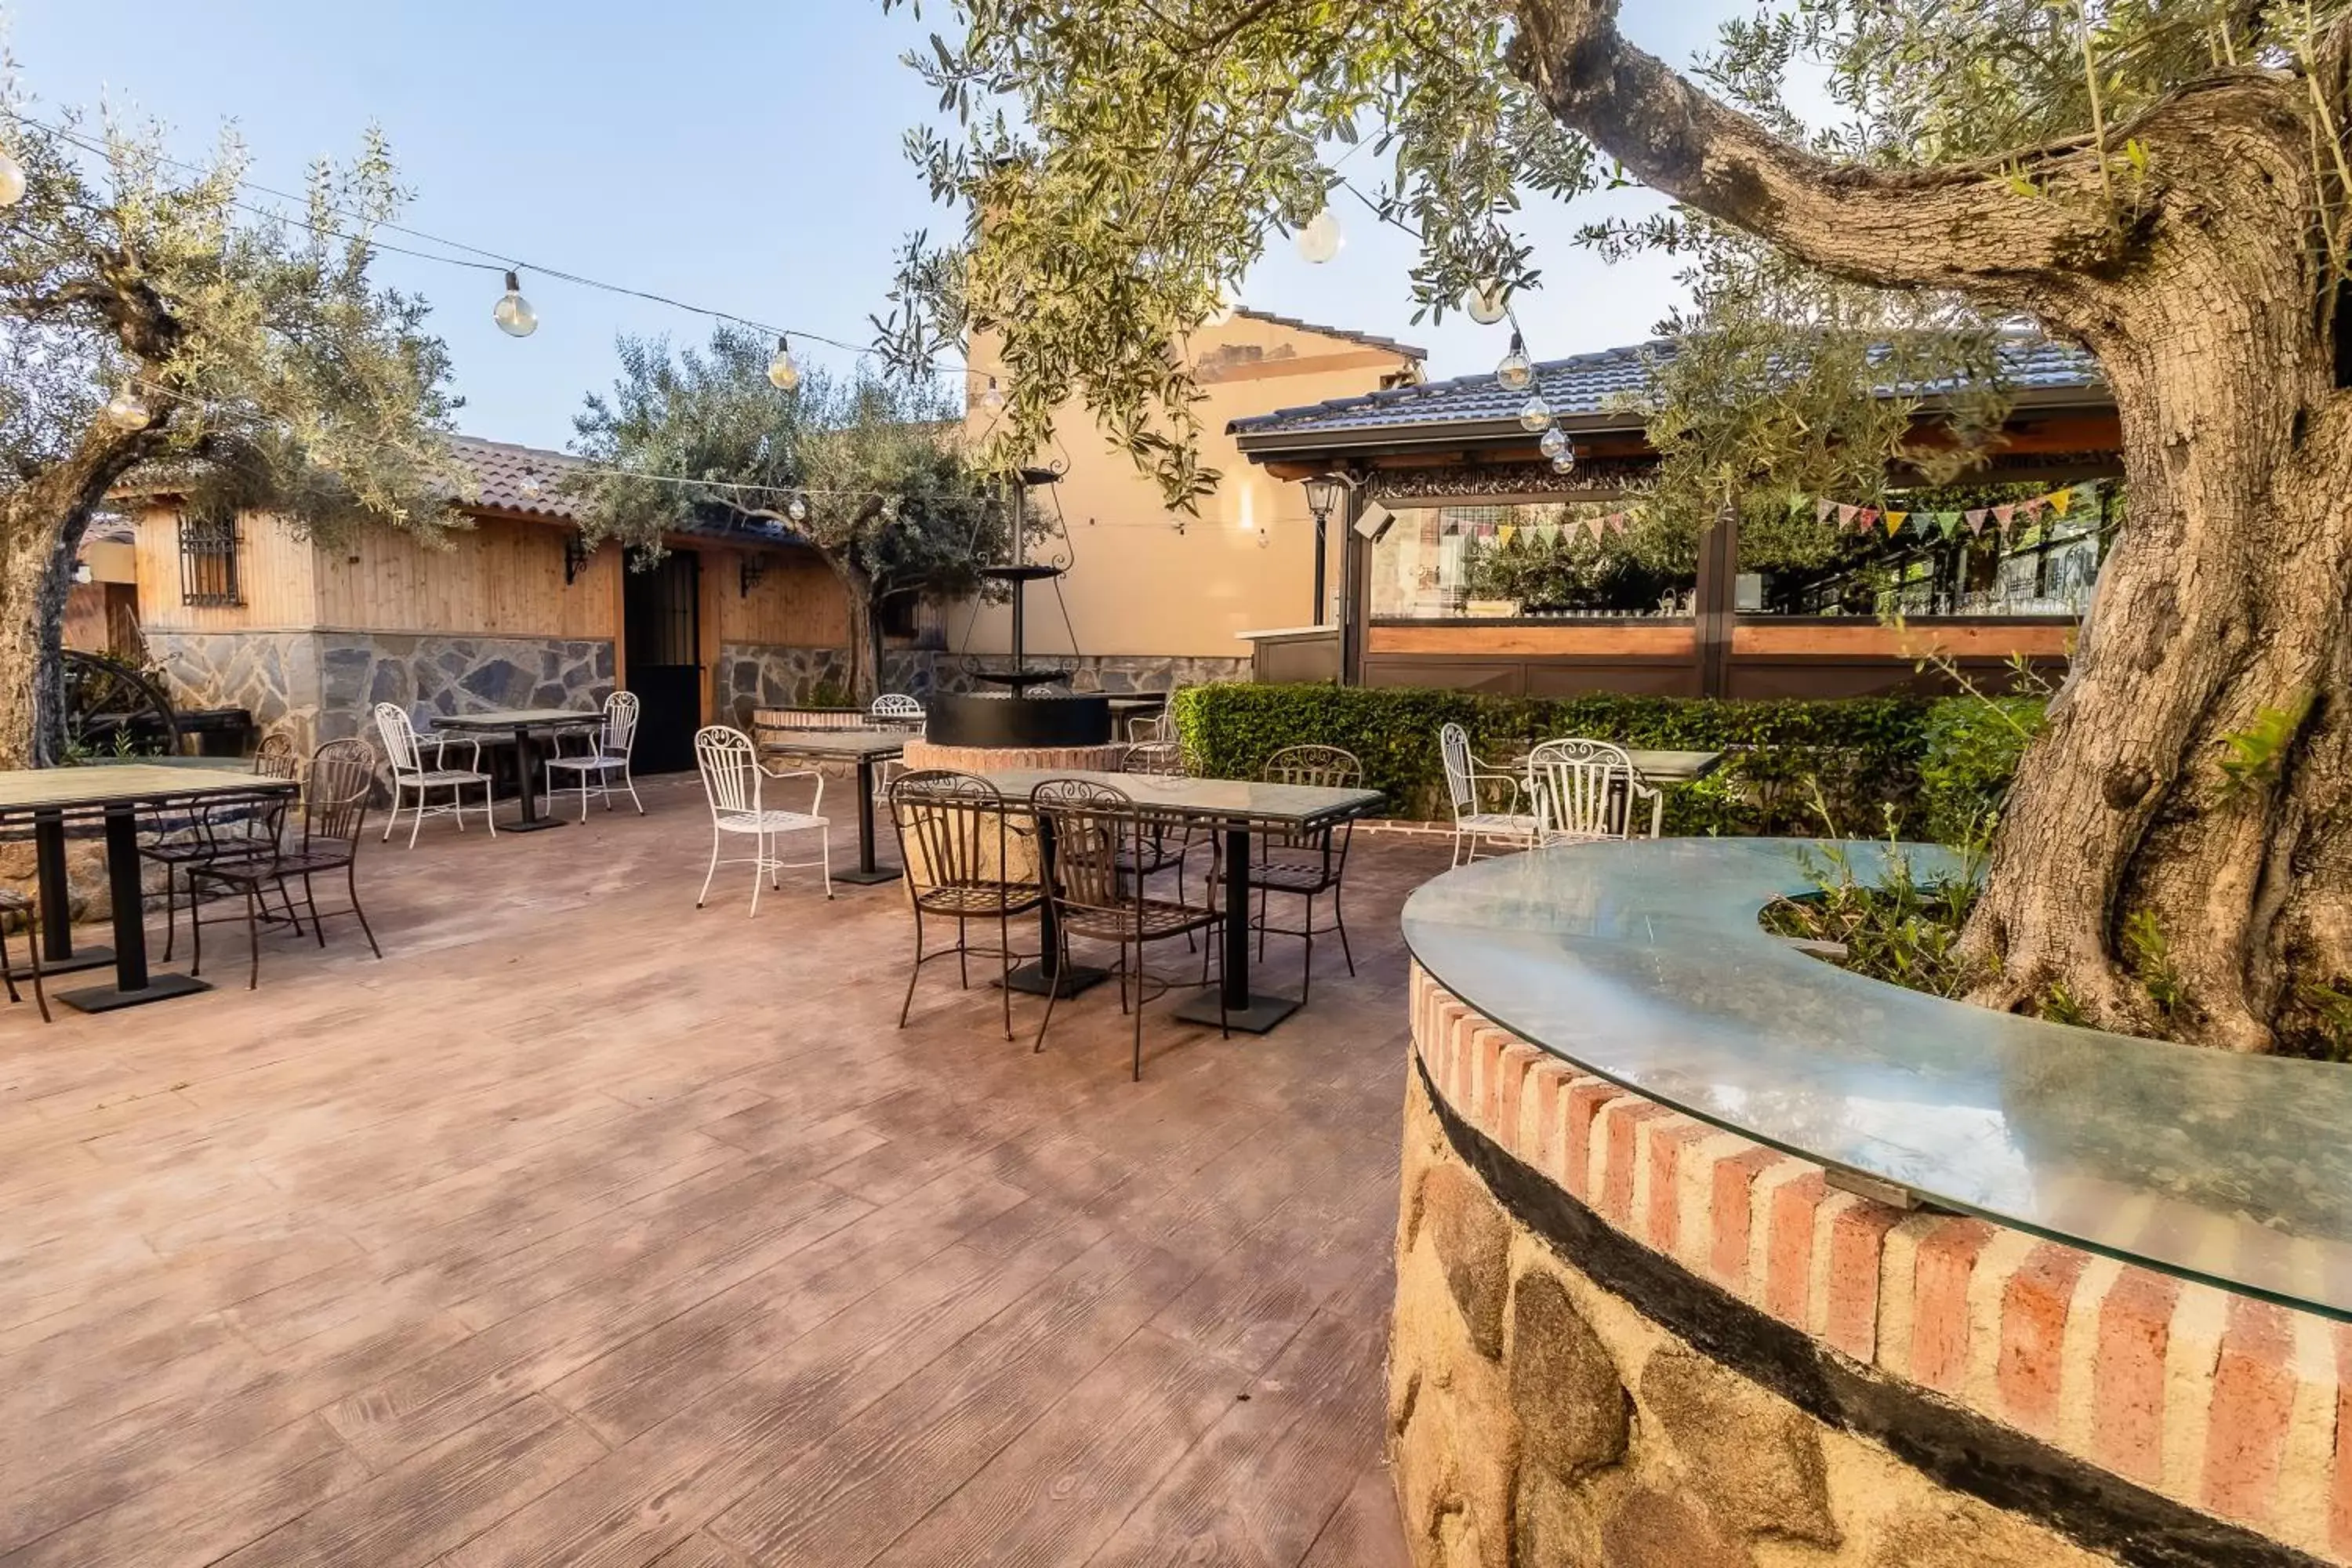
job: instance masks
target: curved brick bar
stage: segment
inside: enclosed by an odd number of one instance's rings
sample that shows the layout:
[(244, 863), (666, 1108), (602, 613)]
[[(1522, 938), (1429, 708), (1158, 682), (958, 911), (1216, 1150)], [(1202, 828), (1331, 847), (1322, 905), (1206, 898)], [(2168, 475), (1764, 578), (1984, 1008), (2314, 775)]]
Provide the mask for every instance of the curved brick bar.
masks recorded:
[(2352, 1563), (2352, 1327), (2327, 1316), (1957, 1213), (1898, 1208), (1850, 1191), (1822, 1163), (1759, 1142), (1622, 1088), (1505, 1028), (1415, 964), (1388, 1433), (1397, 1491), (1421, 1568), (1827, 1564)]
[(1079, 772), (1118, 770), (1129, 748), (1124, 744), (1052, 748), (985, 748), (945, 746), (920, 740), (909, 740), (903, 759), (908, 769), (947, 769), (975, 773), (1011, 769), (1049, 769)]

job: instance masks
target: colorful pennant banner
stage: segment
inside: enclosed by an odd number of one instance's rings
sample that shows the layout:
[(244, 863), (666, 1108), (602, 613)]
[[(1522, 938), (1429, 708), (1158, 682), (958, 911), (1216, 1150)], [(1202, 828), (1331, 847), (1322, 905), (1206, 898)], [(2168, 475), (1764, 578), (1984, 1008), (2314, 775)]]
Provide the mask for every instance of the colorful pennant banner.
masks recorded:
[(2029, 522), (2039, 521), (2045, 511), (2063, 519), (2078, 507), (2087, 510), (2097, 507), (2099, 495), (2096, 483), (2086, 482), (2046, 494), (1997, 506), (1946, 510), (1877, 509), (1822, 497), (1812, 500), (1812, 511), (1816, 521), (1826, 525), (1833, 517), (1839, 529), (1866, 533), (1881, 528), (1892, 538), (1907, 529), (1920, 535), (1940, 534), (1945, 540), (1954, 539), (1964, 525), (1971, 537), (1980, 536), (1989, 520), (2005, 534), (2020, 518)]

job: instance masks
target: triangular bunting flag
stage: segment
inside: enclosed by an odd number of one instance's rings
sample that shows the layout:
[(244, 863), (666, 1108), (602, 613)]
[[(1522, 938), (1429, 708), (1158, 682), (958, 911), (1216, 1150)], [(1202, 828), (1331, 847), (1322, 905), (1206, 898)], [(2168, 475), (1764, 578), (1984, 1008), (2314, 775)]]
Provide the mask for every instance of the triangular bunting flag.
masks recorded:
[(1622, 512), (1612, 513), (1607, 521), (1612, 531), (1622, 534), (1627, 531), (1630, 525), (1628, 514)]
[(1878, 523), (1881, 514), (1876, 509), (1865, 507), (1860, 509), (1857, 514), (1857, 528), (1863, 531), (1868, 531)]
[(1825, 497), (1818, 499), (1815, 504), (1815, 511), (1816, 522), (1826, 523), (1836, 510), (1836, 504), (1830, 499)]
[(1601, 537), (1603, 526), (1602, 519), (1597, 514), (1588, 516), (1582, 520), (1582, 526), (1596, 542)]
[(2071, 489), (2054, 492), (2046, 498), (2051, 509), (2062, 519), (2067, 516), (2074, 499), (2074, 492)]
[(1548, 548), (1556, 546), (1560, 534), (1560, 527), (1557, 521), (1548, 520), (1538, 526), (1536, 531), (1538, 538)]
[(1838, 503), (1835, 509), (1839, 522), (1842, 528), (1853, 529), (1856, 524), (1859, 509), (1853, 504)]
[(1499, 544), (1506, 547), (1510, 545), (1517, 531), (1517, 525), (1507, 523), (1499, 526), (1497, 536)]
[(2074, 504), (2087, 510), (2096, 510), (2100, 506), (2101, 493), (2095, 481), (2078, 484), (2074, 489), (2075, 500)]
[(2036, 497), (2019, 503), (2019, 510), (2024, 513), (2029, 521), (2037, 520), (2047, 505), (2048, 497)]
[(2010, 529), (2017, 508), (2012, 504), (2001, 504), (1991, 509), (1993, 517), (1999, 528), (2005, 532)]
[(1912, 515), (1908, 511), (1889, 510), (1885, 515), (1885, 525), (1890, 535), (1899, 532)]
[(1988, 516), (1988, 509), (1969, 509), (1963, 514), (1966, 524), (1972, 535), (1980, 533)]
[(1943, 538), (1948, 541), (1956, 536), (1961, 519), (1961, 514), (1956, 510), (1938, 513), (1936, 520), (1937, 530)]

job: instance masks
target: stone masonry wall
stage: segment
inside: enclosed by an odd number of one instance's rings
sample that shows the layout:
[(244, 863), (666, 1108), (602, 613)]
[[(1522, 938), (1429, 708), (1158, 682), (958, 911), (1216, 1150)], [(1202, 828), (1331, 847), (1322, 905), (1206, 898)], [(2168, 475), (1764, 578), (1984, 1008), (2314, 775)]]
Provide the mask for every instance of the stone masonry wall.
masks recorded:
[(372, 707), (381, 700), (399, 704), (415, 716), (494, 708), (599, 708), (615, 686), (614, 644), (608, 639), (507, 638), (329, 632), (320, 634), (320, 700), (316, 742), (358, 735), (373, 739)]
[[(1409, 1074), (1388, 1433), (1395, 1483), (1419, 1568), (1761, 1568), (1800, 1563), (1873, 1568), (2065, 1568), (2096, 1562), (2345, 1563), (2352, 1550), (2352, 1330), (1958, 1215), (1899, 1211), (1826, 1185), (1821, 1168), (1691, 1120), (1570, 1068), (1494, 1026), (1416, 969), (1412, 992), (1418, 1069)], [(1793, 1398), (1734, 1367), (1737, 1325), (1678, 1334), (1658, 1320), (1727, 1299), (1861, 1402), (1907, 1410), (1899, 1446), (1862, 1435), (1867, 1419), (1828, 1419)], [(1530, 1228), (1454, 1146), (1423, 1081), (1423, 1070), (1446, 1110), (1501, 1152), (1505, 1172), (1620, 1250), (1621, 1266), (1603, 1279)], [(2024, 1487), (2013, 1510), (1990, 1503), (1990, 1473)], [(1957, 1455), (1968, 1485), (1918, 1455)], [(1680, 1305), (1634, 1299), (1634, 1278)]]
[(317, 635), (307, 631), (211, 633), (148, 630), (143, 634), (148, 650), (175, 706), (189, 709), (242, 707), (251, 713), (257, 734), (286, 730), (306, 752), (312, 746), (320, 707), (320, 648)]

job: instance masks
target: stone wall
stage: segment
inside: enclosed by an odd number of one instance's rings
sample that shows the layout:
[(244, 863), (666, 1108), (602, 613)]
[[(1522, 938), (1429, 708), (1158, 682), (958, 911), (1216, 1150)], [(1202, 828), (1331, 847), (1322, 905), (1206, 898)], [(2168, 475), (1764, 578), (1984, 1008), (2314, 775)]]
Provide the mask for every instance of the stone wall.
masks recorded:
[(148, 630), (143, 637), (174, 706), (184, 709), (244, 708), (251, 714), (257, 734), (286, 730), (307, 752), (319, 721), (321, 691), (319, 637), (308, 631), (217, 633)]
[(610, 640), (474, 637), (334, 632), (156, 633), (146, 637), (175, 704), (190, 708), (243, 707), (252, 714), (257, 733), (288, 731), (305, 753), (328, 740), (374, 735), (369, 711), (380, 700), (394, 701), (416, 715), (493, 707), (597, 707), (614, 687), (614, 649)]
[(2352, 1562), (2352, 1403), (2337, 1358), (2352, 1363), (2352, 1333), (2315, 1318), (1950, 1214), (1902, 1212), (1827, 1185), (1820, 1166), (1758, 1146), (1576, 1071), (1494, 1026), (1415, 970), (1388, 1438), (1403, 1521), (1420, 1568), (1761, 1568), (1798, 1563), (1874, 1568), (2064, 1568), (2095, 1563), (2301, 1564)]
[(614, 644), (608, 639), (509, 638), (325, 632), (319, 635), (321, 696), (316, 742), (374, 733), (370, 713), (377, 701), (393, 701), (416, 715), (495, 708), (599, 709), (615, 687)]

